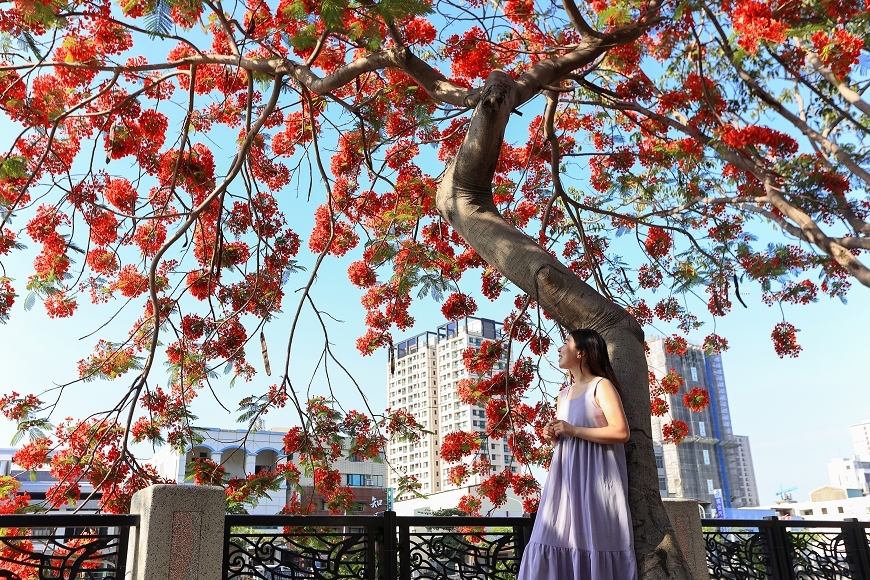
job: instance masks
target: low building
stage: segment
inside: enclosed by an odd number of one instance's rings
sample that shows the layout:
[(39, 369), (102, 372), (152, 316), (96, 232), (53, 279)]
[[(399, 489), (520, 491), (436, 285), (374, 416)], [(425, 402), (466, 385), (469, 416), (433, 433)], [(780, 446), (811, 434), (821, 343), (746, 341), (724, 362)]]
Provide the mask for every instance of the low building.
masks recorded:
[[(210, 428), (197, 428), (203, 439), (198, 445), (189, 447), (183, 457), (178, 451), (167, 446), (162, 448), (147, 462), (155, 468), (161, 477), (173, 480), (180, 484), (191, 483), (189, 466), (194, 459), (209, 459), (223, 466), (229, 477), (243, 477), (264, 470), (274, 470), (279, 464), (298, 461), (298, 457), (284, 454), (283, 439), (288, 429), (259, 430), (255, 431)], [(342, 484), (353, 489), (356, 508), (350, 513), (361, 514), (373, 513), (386, 510), (385, 463), (368, 460), (353, 461), (341, 458), (331, 466), (341, 473)], [(282, 486), (280, 492), (262, 500), (249, 513), (262, 515), (275, 514), (285, 507), (293, 498), (312, 501), (315, 506), (314, 514), (328, 514), (325, 498), (314, 493), (313, 478), (306, 476), (304, 466), (296, 464), (302, 473), (299, 488)]]
[(857, 454), (849, 458), (835, 458), (828, 463), (828, 469), (829, 479), (831, 486), (848, 489), (859, 490), (859, 494), (870, 494), (870, 458), (862, 459), (861, 455)]
[(427, 515), (439, 510), (457, 508), (463, 496), (469, 494), (481, 500), (482, 505), (480, 510), (481, 514), (496, 517), (520, 517), (524, 515), (522, 499), (508, 490), (506, 504), (498, 508), (494, 508), (493, 504), (484, 496), (477, 493), (477, 484), (430, 494), (424, 497), (415, 497), (394, 502), (394, 510), (398, 516)]
[(773, 510), (780, 519), (797, 519), (823, 521), (840, 521), (849, 518), (854, 518), (863, 521), (870, 521), (870, 496), (861, 495), (854, 490), (850, 490), (833, 486), (824, 486), (810, 492), (811, 501), (793, 502), (780, 502), (763, 508)]
[(80, 494), (80, 500), (73, 504), (65, 503), (55, 508), (49, 508), (45, 501), (47, 493), (57, 482), (50, 472), (50, 466), (45, 464), (32, 473), (14, 463), (13, 457), (18, 450), (17, 448), (0, 448), (0, 476), (10, 476), (18, 480), (21, 484), (18, 493), (27, 493), (30, 498), (30, 505), (41, 507), (50, 512), (64, 513), (76, 510), (80, 513), (95, 513), (99, 508), (99, 501), (103, 495), (99, 492), (95, 493), (92, 485), (87, 480), (79, 482)]

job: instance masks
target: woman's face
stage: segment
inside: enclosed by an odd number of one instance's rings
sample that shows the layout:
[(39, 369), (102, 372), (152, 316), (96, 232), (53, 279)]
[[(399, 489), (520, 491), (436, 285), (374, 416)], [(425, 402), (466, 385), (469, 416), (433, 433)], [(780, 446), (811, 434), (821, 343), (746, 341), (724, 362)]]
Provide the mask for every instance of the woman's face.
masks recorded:
[(573, 336), (569, 335), (568, 336), (564, 344), (558, 349), (559, 357), (559, 367), (566, 369), (572, 368), (580, 363), (580, 353), (575, 344)]

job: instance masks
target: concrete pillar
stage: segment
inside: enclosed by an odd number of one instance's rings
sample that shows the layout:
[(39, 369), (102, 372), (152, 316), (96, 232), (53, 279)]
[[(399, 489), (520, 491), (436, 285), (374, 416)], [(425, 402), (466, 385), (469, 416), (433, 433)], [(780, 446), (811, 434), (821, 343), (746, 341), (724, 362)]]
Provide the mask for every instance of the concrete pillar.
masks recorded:
[(211, 461), (215, 462), (216, 464), (220, 465), (221, 463), (222, 454), (219, 452), (213, 452), (210, 457)]
[(136, 492), (132, 497), (131, 513), (140, 515), (140, 524), (136, 532), (131, 535), (126, 580), (221, 580), (222, 576), (224, 525), (225, 521), (225, 492), (221, 487), (178, 485), (155, 485)]
[(256, 455), (246, 455), (245, 460), (245, 465), (244, 467), (246, 475), (255, 473), (256, 463)]
[(699, 504), (696, 500), (690, 499), (666, 498), (663, 501), (665, 509), (675, 533), (677, 542), (688, 563), (693, 580), (709, 580), (709, 573), (706, 558), (706, 549), (702, 531)]

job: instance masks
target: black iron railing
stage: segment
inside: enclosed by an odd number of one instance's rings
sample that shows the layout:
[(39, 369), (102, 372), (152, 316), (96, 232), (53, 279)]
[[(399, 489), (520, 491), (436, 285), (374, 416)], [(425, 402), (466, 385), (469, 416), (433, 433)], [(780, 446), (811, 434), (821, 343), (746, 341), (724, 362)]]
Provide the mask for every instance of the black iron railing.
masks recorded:
[(226, 521), (224, 575), (225, 580), (303, 580), (348, 579), (371, 580), (451, 579), (510, 580), (515, 578), (534, 521), (529, 518), (432, 517), (428, 516), (397, 517), (392, 511), (376, 516), (262, 516), (228, 515)]
[(28, 514), (24, 515), (0, 515), (0, 578), (7, 580), (17, 580), (25, 578), (51, 579), (124, 580), (126, 570), (128, 545), (131, 528), (138, 525), (139, 515), (74, 515)]
[(870, 580), (870, 522), (860, 522), (856, 520), (834, 521), (782, 520), (773, 517), (762, 520), (731, 520), (703, 519), (702, 525), (711, 580)]
[[(392, 511), (374, 516), (269, 516), (227, 515), (224, 543), (224, 579), (229, 580), (344, 580), (409, 580), (420, 578), (436, 580), (514, 580), (534, 522), (532, 518), (397, 516)], [(702, 520), (707, 560), (711, 580), (870, 580), (870, 522), (783, 520), (771, 518), (763, 520)], [(138, 515), (0, 515), (0, 579), (16, 580), (26, 578), (55, 579), (122, 580), (127, 572), (127, 550), (131, 529), (139, 524)]]

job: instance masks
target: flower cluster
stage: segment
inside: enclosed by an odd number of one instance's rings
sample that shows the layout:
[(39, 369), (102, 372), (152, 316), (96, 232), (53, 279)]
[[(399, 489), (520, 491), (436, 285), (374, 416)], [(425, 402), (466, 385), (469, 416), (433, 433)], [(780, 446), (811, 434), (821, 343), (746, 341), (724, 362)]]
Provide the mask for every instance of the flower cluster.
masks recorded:
[(681, 420), (673, 420), (663, 426), (662, 430), (664, 441), (668, 443), (679, 444), (688, 436), (689, 428), (685, 422)]
[(799, 330), (795, 328), (792, 324), (785, 322), (779, 322), (774, 328), (771, 335), (777, 355), (781, 358), (787, 356), (796, 358), (803, 348), (797, 343), (796, 334)]
[(671, 368), (667, 374), (661, 378), (660, 383), (662, 391), (670, 395), (676, 394), (685, 383), (683, 377), (677, 373), (675, 369)]
[(710, 399), (708, 391), (699, 387), (695, 387), (683, 395), (683, 401), (685, 406), (691, 410), (697, 412), (702, 411), (708, 407), (710, 402)]

